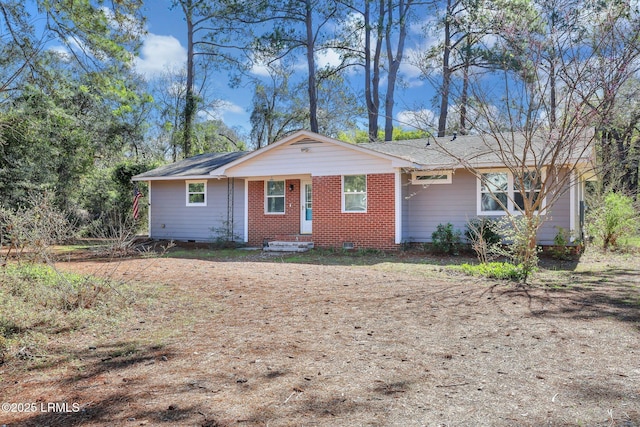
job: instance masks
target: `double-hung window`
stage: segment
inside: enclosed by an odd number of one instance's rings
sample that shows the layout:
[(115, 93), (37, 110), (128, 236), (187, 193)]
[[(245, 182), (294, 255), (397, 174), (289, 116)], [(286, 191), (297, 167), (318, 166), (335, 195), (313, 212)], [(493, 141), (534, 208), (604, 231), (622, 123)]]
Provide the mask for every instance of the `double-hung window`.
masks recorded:
[(279, 181), (270, 180), (266, 182), (265, 196), (266, 198), (266, 213), (273, 214), (281, 214), (285, 213), (285, 180)]
[(525, 198), (531, 200), (531, 203), (535, 203), (540, 195), (542, 182), (542, 177), (539, 172), (533, 171), (524, 171), (522, 174), (515, 177), (511, 172), (505, 171), (489, 171), (482, 174), (478, 181), (478, 204), (477, 215), (503, 215), (508, 212), (515, 213), (523, 211), (525, 203)]
[(486, 214), (496, 213), (501, 214), (505, 212), (508, 208), (508, 197), (509, 181), (507, 172), (490, 172), (488, 173), (483, 173), (480, 182), (480, 209), (481, 213)]
[(367, 212), (367, 175), (347, 175), (343, 177), (342, 187), (343, 193), (342, 202), (343, 212)]
[[(541, 189), (541, 179), (540, 175), (532, 171), (527, 171), (520, 177), (515, 177), (514, 182), (514, 202), (517, 209), (523, 210), (525, 206), (525, 198), (531, 201), (533, 205), (538, 199)], [(520, 191), (523, 189), (525, 190), (524, 194)], [(521, 183), (517, 181), (521, 179)]]
[(206, 196), (207, 182), (205, 181), (186, 181), (186, 206), (206, 206), (207, 204)]

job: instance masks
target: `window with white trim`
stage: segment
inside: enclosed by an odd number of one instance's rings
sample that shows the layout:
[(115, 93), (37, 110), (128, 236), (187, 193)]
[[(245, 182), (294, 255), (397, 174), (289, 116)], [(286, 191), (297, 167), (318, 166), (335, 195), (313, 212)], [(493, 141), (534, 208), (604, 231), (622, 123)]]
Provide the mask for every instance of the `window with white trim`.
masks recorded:
[(207, 181), (186, 181), (186, 206), (206, 206), (207, 202), (206, 197)]
[(415, 185), (444, 184), (452, 184), (452, 171), (448, 170), (441, 170), (439, 171), (416, 171), (412, 172), (411, 183)]
[(506, 209), (508, 209), (508, 191), (509, 187), (508, 172), (490, 172), (488, 173), (483, 173), (480, 182), (480, 204), (479, 209), (481, 213), (486, 214), (496, 213), (503, 214)]
[[(478, 202), (477, 215), (505, 215), (507, 212), (514, 213), (520, 212), (524, 207), (524, 197), (532, 197), (532, 203), (535, 203), (540, 194), (543, 178), (538, 171), (525, 171), (519, 179), (523, 181), (517, 182), (512, 173), (507, 171), (489, 171), (481, 174), (481, 178), (478, 179)], [(523, 187), (525, 191), (524, 195), (520, 190)]]
[(343, 175), (342, 190), (343, 190), (342, 201), (343, 212), (367, 212), (367, 175)]
[(281, 214), (285, 213), (285, 180), (277, 181), (271, 180), (266, 182), (265, 195), (266, 201), (265, 199), (266, 210), (265, 208), (266, 213), (277, 214)]

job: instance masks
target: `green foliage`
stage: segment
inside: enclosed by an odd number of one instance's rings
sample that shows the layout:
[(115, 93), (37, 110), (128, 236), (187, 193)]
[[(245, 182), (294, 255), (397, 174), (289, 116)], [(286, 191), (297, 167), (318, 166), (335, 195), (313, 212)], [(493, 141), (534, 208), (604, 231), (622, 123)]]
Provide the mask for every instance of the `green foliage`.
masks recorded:
[[(396, 141), (404, 140), (425, 139), (431, 136), (429, 132), (421, 130), (407, 130), (403, 128), (396, 128), (393, 129), (393, 140)], [(354, 143), (364, 143), (369, 142), (368, 130), (354, 129), (356, 130), (345, 132), (337, 132), (337, 139), (345, 142)], [(384, 130), (378, 130), (378, 140), (384, 140)]]
[(499, 232), (499, 226), (498, 222), (489, 218), (484, 217), (480, 218), (476, 218), (472, 219), (466, 224), (465, 237), (471, 241), (478, 233), (488, 245), (494, 245), (499, 243), (502, 241), (502, 237)]
[(593, 209), (589, 215), (589, 223), (588, 227), (589, 233), (596, 241), (603, 250), (614, 249), (619, 247), (621, 240), (633, 236), (637, 234), (640, 223), (637, 212), (633, 205), (633, 199), (625, 195), (614, 193), (610, 193), (606, 195), (603, 203)]
[(445, 224), (439, 224), (436, 230), (431, 234), (432, 242), (431, 246), (435, 252), (449, 254), (456, 254), (461, 242), (461, 231), (453, 229), (453, 225), (450, 223)]
[(506, 280), (520, 281), (525, 279), (528, 274), (522, 265), (516, 265), (506, 262), (489, 262), (487, 263), (482, 263), (474, 265), (466, 263), (459, 266), (459, 269), (466, 274), (476, 276)]
[(126, 306), (126, 300), (123, 299), (125, 290), (106, 280), (75, 274), (61, 273), (54, 268), (43, 264), (23, 263), (8, 263), (0, 272), (0, 349), (0, 361), (10, 355), (10, 348), (25, 348), (30, 354), (43, 354), (46, 350), (47, 335), (66, 329), (72, 330), (86, 327), (99, 319), (112, 318)]
[(570, 259), (572, 254), (572, 250), (569, 246), (571, 237), (569, 231), (562, 227), (557, 227), (557, 232), (554, 238), (554, 244), (550, 251), (553, 258), (560, 259)]
[(508, 216), (500, 221), (501, 230), (507, 244), (505, 248), (500, 248), (498, 253), (508, 257), (513, 265), (519, 266), (522, 270), (522, 282), (526, 283), (528, 276), (536, 270), (539, 262), (538, 254), (540, 250), (537, 244), (537, 232), (541, 224), (540, 216), (534, 215), (530, 217), (526, 215), (519, 215), (517, 216)]
[[(133, 176), (153, 168), (154, 164), (137, 163), (130, 161), (124, 161), (113, 166), (96, 168), (88, 174), (84, 176), (80, 182), (78, 201), (79, 208), (85, 213), (82, 224), (92, 223), (88, 230), (90, 236), (104, 235), (109, 228), (118, 227), (123, 220), (131, 217), (133, 198), (133, 192), (135, 185), (130, 181)], [(138, 226), (144, 228), (147, 218), (147, 202), (148, 192), (146, 183), (136, 183), (143, 195), (139, 205), (140, 210)], [(96, 229), (97, 221), (100, 225)]]

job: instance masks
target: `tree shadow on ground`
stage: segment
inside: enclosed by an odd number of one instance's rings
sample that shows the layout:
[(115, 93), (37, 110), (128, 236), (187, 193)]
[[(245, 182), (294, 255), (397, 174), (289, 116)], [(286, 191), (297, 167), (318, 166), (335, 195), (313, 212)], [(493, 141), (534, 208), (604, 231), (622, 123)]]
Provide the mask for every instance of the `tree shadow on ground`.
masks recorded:
[(510, 286), (506, 288), (500, 285), (495, 285), (488, 289), (485, 293), (526, 298), (532, 314), (538, 316), (560, 316), (583, 320), (598, 318), (609, 318), (633, 324), (640, 331), (640, 273), (637, 269), (613, 267), (599, 271), (591, 271), (573, 272), (558, 279), (537, 283), (532, 286)]

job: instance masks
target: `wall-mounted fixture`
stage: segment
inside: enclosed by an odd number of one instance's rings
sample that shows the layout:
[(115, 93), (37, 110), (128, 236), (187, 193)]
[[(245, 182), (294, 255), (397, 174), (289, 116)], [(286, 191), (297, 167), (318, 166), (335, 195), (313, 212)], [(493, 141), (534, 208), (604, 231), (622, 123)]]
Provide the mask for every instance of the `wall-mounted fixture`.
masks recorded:
[(294, 184), (289, 184), (289, 190), (290, 192), (294, 191)]
[(311, 150), (309, 148), (305, 147), (306, 148), (301, 148), (301, 152), (307, 153)]

